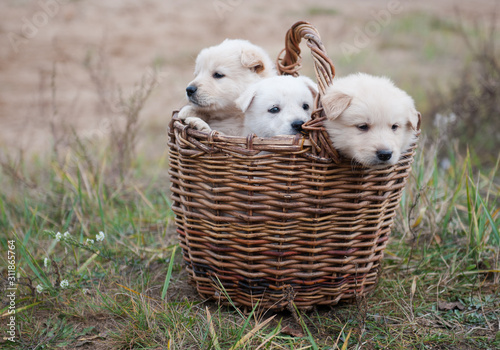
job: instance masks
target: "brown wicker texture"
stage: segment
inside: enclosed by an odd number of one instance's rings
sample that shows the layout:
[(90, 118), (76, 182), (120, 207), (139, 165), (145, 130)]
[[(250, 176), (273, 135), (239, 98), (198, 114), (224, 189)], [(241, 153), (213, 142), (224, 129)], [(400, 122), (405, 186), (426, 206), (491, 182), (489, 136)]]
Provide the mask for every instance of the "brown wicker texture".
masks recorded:
[[(360, 296), (374, 289), (380, 272), (380, 264), (403, 189), (411, 168), (415, 146), (394, 166), (378, 170), (364, 168), (340, 157), (332, 146), (322, 125), (320, 99), (317, 99), (314, 119), (307, 124), (308, 136), (286, 136), (268, 138), (227, 136), (214, 132), (207, 134), (187, 127), (174, 116), (169, 129), (171, 190), (177, 230), (190, 278), (201, 296), (227, 303), (229, 297), (235, 305), (252, 307), (258, 301), (262, 307), (279, 310), (294, 303), (298, 308), (307, 309), (315, 305), (334, 305), (340, 301)], [(321, 95), (332, 80), (335, 71), (316, 30), (307, 22), (299, 22), (290, 29), (286, 37), (285, 57), (277, 63), (281, 72), (296, 75), (300, 65), (300, 41), (304, 37), (312, 52)]]

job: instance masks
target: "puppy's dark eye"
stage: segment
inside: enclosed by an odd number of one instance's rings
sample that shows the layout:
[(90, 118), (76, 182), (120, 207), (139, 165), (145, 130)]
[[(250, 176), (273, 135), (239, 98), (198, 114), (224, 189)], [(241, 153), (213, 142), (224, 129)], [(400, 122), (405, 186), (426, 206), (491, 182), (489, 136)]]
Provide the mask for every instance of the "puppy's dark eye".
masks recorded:
[(274, 114), (278, 113), (280, 112), (280, 108), (278, 107), (273, 107), (269, 109), (268, 112)]
[(218, 72), (216, 72), (213, 74), (213, 78), (218, 79), (220, 79), (224, 77), (225, 75)]
[(304, 103), (302, 107), (305, 111), (308, 111), (309, 109), (309, 105), (306, 103)]
[(399, 125), (398, 124), (394, 124), (393, 126), (392, 124), (392, 130), (395, 131), (399, 128)]
[(362, 131), (367, 131), (369, 130), (369, 126), (366, 124), (361, 124), (357, 125), (357, 128)]

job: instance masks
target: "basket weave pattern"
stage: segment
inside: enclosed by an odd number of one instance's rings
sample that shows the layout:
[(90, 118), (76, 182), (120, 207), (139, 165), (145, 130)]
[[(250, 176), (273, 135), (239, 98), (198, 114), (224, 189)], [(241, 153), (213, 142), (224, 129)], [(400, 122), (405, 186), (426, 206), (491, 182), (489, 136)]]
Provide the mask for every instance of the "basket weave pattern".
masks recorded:
[[(306, 309), (316, 305), (333, 305), (344, 299), (351, 299), (374, 290), (380, 271), (380, 265), (403, 189), (411, 168), (415, 146), (404, 155), (398, 164), (384, 169), (367, 169), (339, 156), (331, 144), (321, 122), (323, 118), (320, 97), (316, 102), (314, 117), (306, 126), (307, 136), (282, 136), (271, 138), (225, 136), (214, 132), (208, 134), (189, 128), (174, 116), (169, 129), (171, 191), (176, 225), (187, 270), (200, 295), (224, 302), (229, 298), (237, 305), (252, 307), (258, 300), (261, 306), (277, 310), (285, 308), (293, 302), (299, 308)], [(299, 22), (288, 31), (284, 58), (277, 64), (282, 73), (296, 75), (300, 65), (300, 39), (305, 38), (315, 60), (315, 68), (321, 95), (333, 79), (334, 69), (314, 27), (304, 22)]]

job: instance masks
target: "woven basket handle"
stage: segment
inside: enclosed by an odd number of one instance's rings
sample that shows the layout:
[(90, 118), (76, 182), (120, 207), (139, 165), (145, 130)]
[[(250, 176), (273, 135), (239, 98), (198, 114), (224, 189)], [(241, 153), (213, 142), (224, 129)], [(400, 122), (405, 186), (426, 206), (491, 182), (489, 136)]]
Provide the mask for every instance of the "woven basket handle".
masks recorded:
[[(277, 63), (277, 68), (280, 74), (297, 76), (301, 66), (300, 48), (299, 44), (303, 38), (307, 40), (306, 43), (311, 51), (314, 63), (314, 69), (318, 84), (319, 94), (315, 101), (315, 108), (312, 114), (312, 119), (303, 125), (303, 129), (309, 133), (309, 137), (314, 145), (314, 153), (311, 157), (320, 159), (329, 158), (335, 163), (340, 163), (340, 158), (339, 154), (333, 146), (329, 137), (322, 123), (325, 118), (321, 102), (321, 98), (324, 94), (328, 86), (330, 86), (335, 75), (335, 69), (332, 61), (328, 56), (325, 48), (321, 41), (319, 33), (316, 28), (306, 21), (299, 21), (292, 26), (287, 32), (285, 42), (285, 49), (280, 53)], [(284, 51), (284, 58), (281, 57)]]

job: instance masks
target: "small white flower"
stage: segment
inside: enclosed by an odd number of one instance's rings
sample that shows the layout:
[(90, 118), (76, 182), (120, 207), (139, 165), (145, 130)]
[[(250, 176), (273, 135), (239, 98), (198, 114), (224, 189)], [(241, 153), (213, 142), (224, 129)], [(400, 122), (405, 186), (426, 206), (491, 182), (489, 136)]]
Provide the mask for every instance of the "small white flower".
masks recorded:
[(86, 244), (94, 244), (94, 240), (92, 239), (87, 239), (86, 242)]
[(59, 241), (61, 240), (62, 236), (63, 235), (59, 232), (57, 232), (55, 236), (56, 241), (60, 242)]
[(85, 288), (84, 287), (82, 291), (84, 295), (85, 294), (88, 294), (89, 293), (89, 289)]
[(103, 232), (101, 230), (97, 236), (96, 234), (96, 241), (98, 242), (102, 242), (104, 240), (105, 236)]
[(44, 261), (44, 265), (46, 269), (49, 265), (50, 261), (50, 259), (46, 258), (45, 258)]
[(67, 238), (71, 236), (69, 232), (67, 230), (64, 234), (64, 238), (65, 237)]
[(60, 282), (60, 287), (63, 288), (63, 289), (68, 287), (69, 285), (69, 284), (68, 280), (64, 280)]
[(42, 293), (44, 288), (43, 287), (43, 286), (39, 284), (38, 286), (37, 284), (36, 290), (38, 293)]

